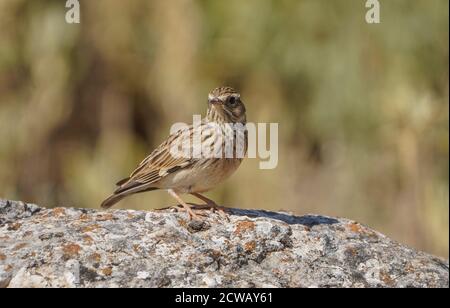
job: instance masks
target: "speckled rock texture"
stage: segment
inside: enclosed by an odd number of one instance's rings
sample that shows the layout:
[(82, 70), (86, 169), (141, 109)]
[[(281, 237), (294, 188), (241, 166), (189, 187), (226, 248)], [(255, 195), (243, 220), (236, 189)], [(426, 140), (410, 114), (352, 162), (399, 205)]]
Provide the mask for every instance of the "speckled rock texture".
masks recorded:
[(47, 209), (21, 202), (0, 200), (0, 287), (448, 287), (449, 279), (448, 262), (428, 254), (416, 251), (393, 241), (381, 234), (351, 220), (309, 215), (300, 217), (285, 213), (254, 210), (231, 209), (227, 220), (217, 213), (212, 213), (202, 222), (189, 222), (186, 213), (167, 210), (157, 211), (111, 210), (107, 212), (87, 209), (61, 208)]

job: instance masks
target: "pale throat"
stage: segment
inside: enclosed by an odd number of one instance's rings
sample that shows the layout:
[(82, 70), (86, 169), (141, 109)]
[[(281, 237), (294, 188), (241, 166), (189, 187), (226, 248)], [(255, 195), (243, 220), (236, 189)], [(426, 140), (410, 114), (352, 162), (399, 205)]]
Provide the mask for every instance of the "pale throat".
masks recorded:
[(226, 111), (219, 111), (214, 107), (210, 106), (207, 111), (206, 118), (207, 121), (209, 122), (228, 123), (232, 124), (233, 123), (241, 123), (245, 125), (246, 123), (246, 119), (245, 114), (241, 117), (239, 119), (230, 114), (231, 115), (225, 115)]
[(227, 123), (231, 123), (232, 121), (233, 120), (229, 119), (222, 114), (221, 112), (217, 111), (215, 107), (211, 106), (210, 105), (207, 111), (206, 118), (206, 120), (209, 122)]

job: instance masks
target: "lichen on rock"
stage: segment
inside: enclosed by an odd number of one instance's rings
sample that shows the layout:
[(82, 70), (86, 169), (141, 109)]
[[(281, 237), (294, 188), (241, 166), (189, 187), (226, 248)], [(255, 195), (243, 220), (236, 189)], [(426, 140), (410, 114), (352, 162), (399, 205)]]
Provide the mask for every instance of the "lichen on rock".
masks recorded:
[(48, 209), (21, 202), (0, 200), (0, 287), (448, 287), (449, 279), (448, 262), (425, 253), (416, 251), (398, 243), (375, 231), (351, 220), (312, 215), (304, 216), (295, 216), (288, 213), (251, 210), (230, 209), (227, 222), (217, 213), (212, 213), (201, 223), (188, 221), (186, 214), (168, 210), (160, 211), (111, 210), (106, 212), (89, 209), (61, 208)]

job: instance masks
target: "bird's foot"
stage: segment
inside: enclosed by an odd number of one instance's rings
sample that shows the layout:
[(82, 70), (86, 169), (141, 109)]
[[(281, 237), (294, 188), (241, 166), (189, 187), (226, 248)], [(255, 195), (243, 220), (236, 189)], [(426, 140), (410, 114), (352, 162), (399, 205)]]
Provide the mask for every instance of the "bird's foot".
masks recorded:
[(206, 202), (205, 207), (209, 207), (213, 213), (217, 211), (221, 217), (229, 221), (229, 219), (225, 212), (225, 210), (229, 210), (228, 209), (222, 206), (217, 205), (214, 201), (199, 193), (193, 192), (190, 194), (196, 197), (205, 202)]
[(216, 213), (216, 212), (224, 219), (228, 222), (229, 222), (229, 218), (226, 212), (226, 211), (230, 210), (229, 209), (223, 206), (220, 206), (211, 200), (211, 201), (205, 203), (207, 204), (202, 204), (203, 209), (209, 209), (212, 213)]
[(209, 204), (205, 204), (187, 203), (188, 207), (186, 207), (180, 204), (159, 209), (157, 210), (173, 210), (177, 212), (187, 212), (190, 219), (199, 220), (203, 220), (203, 218), (207, 217), (212, 213), (216, 212), (224, 219), (229, 220), (228, 216), (225, 211), (229, 210), (226, 207), (220, 206), (214, 203)]
[(188, 206), (186, 207), (181, 204), (176, 205), (168, 207), (162, 209), (160, 210), (171, 209), (177, 212), (187, 212), (189, 215), (189, 219), (192, 220), (203, 220), (202, 216), (203, 217), (208, 217), (208, 213), (204, 210), (206, 209), (200, 205), (196, 204), (188, 203)]

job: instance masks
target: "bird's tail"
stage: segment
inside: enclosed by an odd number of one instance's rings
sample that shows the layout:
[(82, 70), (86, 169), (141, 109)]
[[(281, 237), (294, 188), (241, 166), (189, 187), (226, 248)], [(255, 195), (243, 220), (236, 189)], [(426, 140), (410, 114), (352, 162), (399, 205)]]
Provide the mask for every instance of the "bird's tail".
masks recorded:
[(105, 209), (107, 209), (111, 207), (118, 202), (124, 198), (128, 194), (114, 194), (110, 196), (101, 203), (101, 207)]
[(148, 186), (141, 183), (126, 183), (120, 187), (110, 196), (101, 203), (101, 207), (105, 209), (107, 209), (111, 207), (118, 202), (127, 196), (132, 194), (150, 191), (158, 189), (159, 188), (151, 187), (145, 187)]

